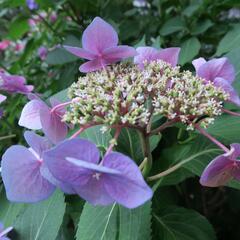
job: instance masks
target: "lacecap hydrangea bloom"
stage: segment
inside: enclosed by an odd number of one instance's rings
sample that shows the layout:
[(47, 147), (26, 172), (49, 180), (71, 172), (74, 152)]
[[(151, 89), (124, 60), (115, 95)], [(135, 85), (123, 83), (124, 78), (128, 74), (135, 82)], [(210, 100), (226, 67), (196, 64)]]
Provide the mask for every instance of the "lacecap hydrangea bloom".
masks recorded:
[[(225, 184), (232, 178), (238, 179), (238, 159), (239, 149), (238, 144), (232, 144), (230, 149), (208, 134), (204, 129), (214, 122), (215, 118), (224, 113), (239, 115), (224, 108), (224, 102), (229, 101), (238, 105), (240, 100), (232, 85), (235, 75), (234, 68), (226, 58), (214, 59), (207, 61), (201, 58), (193, 61), (196, 71), (196, 75), (188, 71), (183, 71), (177, 65), (180, 48), (157, 49), (149, 47), (140, 47), (136, 49), (125, 45), (118, 45), (118, 36), (113, 27), (97, 16), (83, 33), (82, 42), (82, 48), (63, 46), (66, 50), (80, 57), (89, 60), (79, 68), (87, 74), (79, 78), (78, 82), (72, 84), (68, 91), (69, 100), (61, 103), (52, 97), (49, 105), (35, 95), (24, 107), (18, 124), (32, 130), (42, 130), (44, 136), (40, 136), (33, 132), (25, 132), (25, 138), (30, 148), (19, 146), (12, 146), (4, 154), (2, 160), (2, 175), (8, 199), (15, 202), (36, 202), (48, 198), (57, 187), (67, 194), (77, 194), (84, 199), (94, 205), (107, 205), (116, 202), (128, 208), (136, 208), (152, 198), (153, 192), (145, 181), (153, 178), (149, 176), (152, 164), (151, 153), (148, 153), (149, 137), (179, 122), (185, 125), (188, 131), (196, 130), (221, 148), (225, 153), (214, 159), (205, 170), (200, 181), (202, 185), (215, 186)], [(141, 166), (137, 166), (134, 160), (114, 150), (117, 144), (122, 128), (135, 128), (143, 137), (146, 150)], [(103, 132), (109, 129), (113, 129), (114, 136), (110, 142), (108, 148), (100, 151), (94, 143), (77, 137), (86, 129), (101, 124)], [(165, 119), (165, 123), (153, 129), (152, 124), (153, 117), (159, 115)], [(117, 62), (130, 57), (134, 57), (133, 61)], [(70, 136), (69, 132), (72, 128), (76, 129), (74, 134)]]

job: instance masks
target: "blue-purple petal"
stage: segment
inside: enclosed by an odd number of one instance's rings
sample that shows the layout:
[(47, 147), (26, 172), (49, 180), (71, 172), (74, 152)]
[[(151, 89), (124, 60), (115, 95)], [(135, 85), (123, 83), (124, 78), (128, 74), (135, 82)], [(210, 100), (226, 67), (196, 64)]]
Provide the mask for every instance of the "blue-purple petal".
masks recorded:
[(2, 160), (2, 178), (5, 186), (7, 197), (10, 201), (17, 202), (24, 202), (28, 203), (37, 202), (45, 199), (49, 197), (53, 192), (56, 188), (51, 183), (42, 176), (40, 172), (41, 162), (33, 153), (26, 148), (22, 146), (11, 146), (4, 154)]

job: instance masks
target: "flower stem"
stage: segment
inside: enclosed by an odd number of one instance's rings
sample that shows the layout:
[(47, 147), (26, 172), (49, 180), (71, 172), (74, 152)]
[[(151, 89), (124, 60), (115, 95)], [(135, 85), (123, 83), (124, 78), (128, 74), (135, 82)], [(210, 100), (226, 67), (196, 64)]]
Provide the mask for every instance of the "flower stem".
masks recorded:
[(188, 162), (189, 162), (195, 158), (202, 155), (209, 153), (213, 151), (213, 149), (209, 149), (207, 150), (206, 150), (191, 156), (191, 157), (185, 159), (175, 165), (164, 171), (158, 174), (151, 176), (146, 179), (149, 181), (153, 181), (168, 175), (173, 172), (180, 168), (180, 167)]
[(142, 146), (143, 151), (145, 159), (146, 159), (145, 162), (142, 172), (143, 176), (146, 177), (147, 177), (152, 167), (152, 156), (150, 146), (150, 142), (149, 140), (150, 136), (148, 136), (148, 135), (141, 132), (139, 132), (140, 134)]
[(236, 116), (240, 117), (240, 113), (234, 112), (227, 109), (222, 109), (223, 111), (224, 112), (229, 114), (233, 116)]
[(121, 127), (117, 127), (116, 130), (115, 134), (113, 140), (112, 138), (113, 141), (109, 146), (105, 154), (105, 156), (112, 152), (113, 147), (115, 146), (118, 138), (121, 132), (122, 127), (121, 129)]
[(212, 136), (206, 132), (206, 131), (201, 128), (196, 124), (195, 127), (200, 133), (206, 137), (215, 144), (223, 150), (223, 151), (228, 152), (230, 151), (227, 147), (220, 142)]
[(51, 113), (52, 113), (60, 108), (62, 108), (71, 104), (71, 103), (75, 103), (73, 102), (78, 101), (78, 98), (75, 98), (70, 101), (66, 101), (68, 102), (61, 103), (55, 106), (51, 109)]
[(156, 128), (149, 133), (150, 136), (157, 134), (162, 131), (168, 127), (170, 127), (173, 123), (177, 122), (177, 119), (173, 119), (171, 120), (166, 122), (157, 128)]
[(0, 137), (0, 141), (3, 140), (16, 137), (16, 135), (14, 134), (10, 134), (12, 135), (8, 135), (6, 136)]
[(93, 124), (89, 125), (91, 124), (87, 125), (86, 125), (82, 127), (72, 135), (69, 139), (71, 139), (75, 138), (79, 135), (85, 130), (88, 128), (93, 127), (91, 126), (95, 126)]

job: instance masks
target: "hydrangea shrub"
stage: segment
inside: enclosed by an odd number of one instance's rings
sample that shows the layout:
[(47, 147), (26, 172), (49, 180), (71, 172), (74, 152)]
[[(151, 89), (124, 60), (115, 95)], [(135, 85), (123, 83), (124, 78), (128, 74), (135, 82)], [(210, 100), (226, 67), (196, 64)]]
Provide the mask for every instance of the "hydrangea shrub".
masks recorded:
[[(191, 239), (197, 232), (201, 233), (201, 239), (215, 239), (213, 229), (206, 219), (194, 211), (168, 205), (161, 202), (160, 211), (153, 206), (153, 201), (158, 201), (156, 194), (160, 191), (162, 186), (173, 185), (195, 175), (200, 176), (199, 184), (208, 187), (230, 186), (238, 188), (240, 177), (239, 162), (240, 144), (237, 138), (230, 142), (218, 136), (214, 128), (220, 127), (224, 128), (224, 118), (239, 121), (240, 113), (236, 110), (240, 105), (240, 99), (235, 86), (236, 70), (227, 56), (206, 60), (201, 57), (192, 61), (192, 71), (184, 69), (178, 64), (182, 48), (176, 47), (160, 49), (150, 46), (136, 46), (120, 45), (117, 32), (111, 24), (96, 16), (83, 32), (82, 39), (82, 47), (63, 44), (57, 48), (87, 61), (78, 67), (82, 75), (63, 92), (46, 98), (31, 85), (27, 85), (24, 77), (0, 70), (0, 104), (8, 99), (6, 95), (18, 93), (24, 95), (28, 101), (23, 108), (18, 121), (18, 125), (25, 128), (24, 137), (27, 144), (10, 146), (2, 155), (1, 166), (1, 175), (7, 200), (17, 207), (16, 214), (21, 216), (15, 221), (6, 225), (13, 225), (16, 234), (20, 233), (21, 239), (31, 239), (31, 233), (23, 225), (30, 216), (37, 214), (36, 220), (47, 226), (56, 219), (59, 223), (54, 230), (45, 231), (41, 226), (36, 232), (35, 239), (65, 239), (65, 234), (60, 231), (70, 223), (69, 239), (98, 239), (151, 239), (151, 229), (157, 224), (162, 227), (160, 233), (153, 233), (163, 239), (182, 239), (170, 222), (180, 218), (183, 223), (193, 225), (196, 229), (193, 234), (180, 225), (175, 227)], [(39, 58), (44, 61), (49, 53), (45, 47), (38, 48)], [(5, 236), (11, 231), (12, 226), (4, 230), (3, 225), (0, 230), (0, 239), (9, 239)], [(26, 1), (30, 10), (38, 9), (38, 4), (34, 1)], [(179, 143), (173, 146), (165, 138), (169, 130), (169, 139), (174, 138)], [(140, 6), (148, 8), (144, 1), (134, 2)], [(158, 146), (165, 147), (160, 154), (154, 149)], [(54, 207), (59, 217), (54, 216)], [(96, 229), (90, 228), (92, 222)], [(73, 230), (72, 226), (79, 226)], [(161, 141), (167, 142), (161, 145)], [(52, 21), (56, 20), (53, 15)]]

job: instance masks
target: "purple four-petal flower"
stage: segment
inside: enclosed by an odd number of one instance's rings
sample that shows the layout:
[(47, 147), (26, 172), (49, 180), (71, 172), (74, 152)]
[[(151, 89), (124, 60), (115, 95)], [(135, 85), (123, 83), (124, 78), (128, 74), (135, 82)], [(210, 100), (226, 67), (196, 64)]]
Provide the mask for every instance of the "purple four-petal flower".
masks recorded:
[(235, 78), (235, 71), (233, 66), (226, 57), (221, 57), (223, 58), (214, 59), (207, 61), (203, 58), (199, 58), (195, 60), (192, 62), (196, 70), (196, 74), (207, 81), (209, 81), (213, 82), (215, 86), (222, 88), (225, 92), (229, 94), (229, 101), (239, 106), (240, 106), (240, 99), (237, 92), (233, 87), (232, 84)]
[(152, 191), (145, 182), (138, 167), (131, 159), (124, 155), (119, 153), (113, 152), (104, 157), (102, 161), (99, 163), (100, 153), (94, 144), (86, 140), (80, 139), (73, 139), (64, 141), (54, 148), (44, 153), (43, 159), (49, 170), (56, 179), (62, 182), (67, 183), (72, 186), (76, 193), (89, 202), (93, 204), (106, 205), (116, 202), (128, 208), (134, 208), (140, 206), (152, 197)]
[(82, 37), (82, 48), (67, 46), (63, 46), (66, 50), (79, 57), (89, 60), (88, 62), (81, 65), (79, 70), (82, 72), (89, 72), (98, 70), (105, 67), (106, 65), (114, 63), (126, 58), (132, 57), (137, 54), (136, 50), (132, 47), (127, 46), (123, 45), (118, 46), (118, 37), (117, 33), (112, 26), (99, 17), (96, 17), (92, 22), (85, 30)]
[(210, 162), (203, 172), (200, 179), (200, 183), (204, 186), (213, 187), (222, 186), (226, 184), (232, 179), (240, 180), (240, 160), (236, 158), (240, 157), (240, 144), (231, 144), (231, 149), (229, 152), (216, 157), (215, 159)]

